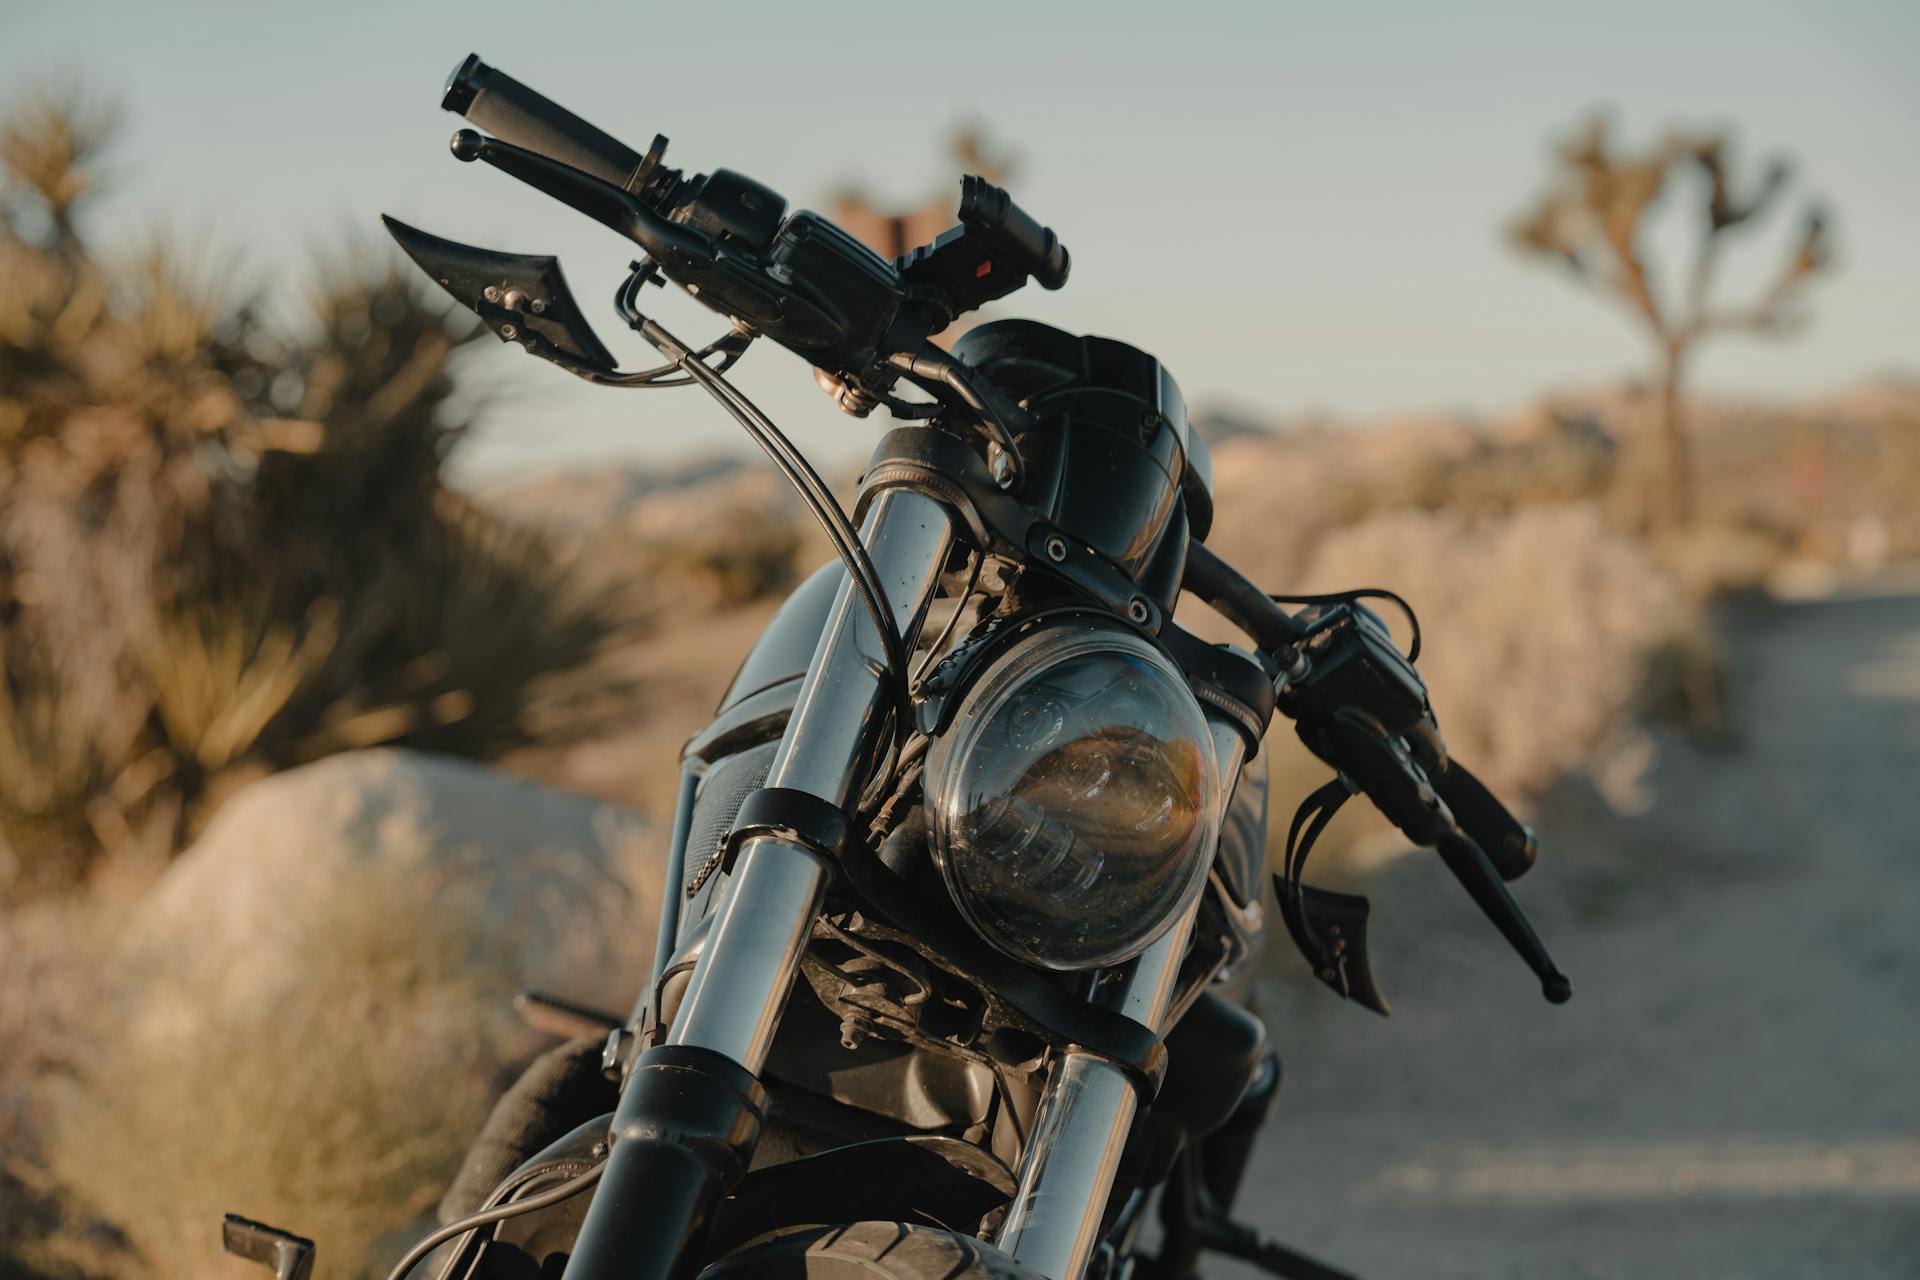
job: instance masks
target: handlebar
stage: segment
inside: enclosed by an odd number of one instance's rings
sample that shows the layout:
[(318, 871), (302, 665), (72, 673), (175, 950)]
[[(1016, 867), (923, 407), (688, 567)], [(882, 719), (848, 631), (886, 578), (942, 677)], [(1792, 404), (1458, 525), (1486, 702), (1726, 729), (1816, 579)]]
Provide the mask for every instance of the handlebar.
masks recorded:
[[(724, 169), (688, 178), (662, 163), (666, 140), (658, 136), (645, 156), (471, 53), (448, 79), (441, 104), (491, 133), (491, 137), (464, 129), (454, 136), (453, 153), (462, 160), (482, 160), (595, 218), (639, 243), (663, 273), (748, 335), (768, 337), (861, 392), (845, 403), (877, 404), (902, 373), (891, 357), (924, 355), (930, 338), (960, 315), (1012, 293), (1031, 277), (1050, 290), (1065, 285), (1071, 257), (1057, 235), (1018, 207), (1005, 191), (973, 175), (963, 181), (958, 226), (898, 259), (888, 260), (816, 213), (786, 213), (786, 200), (757, 182)], [(949, 387), (920, 383), (942, 400), (953, 398)]]
[(1006, 191), (975, 175), (963, 177), (959, 221), (965, 226), (979, 232), (1000, 257), (1029, 274), (1047, 290), (1056, 290), (1065, 285), (1070, 271), (1070, 256), (1052, 229), (1043, 226), (1016, 205)]
[(443, 108), (462, 116), (502, 140), (590, 174), (614, 186), (637, 194), (647, 160), (617, 139), (534, 90), (484, 62), (477, 53), (470, 53), (449, 76), (442, 101)]
[(1294, 719), (1301, 740), (1345, 779), (1348, 789), (1360, 791), (1415, 844), (1433, 847), (1476, 904), (1541, 980), (1544, 996), (1556, 1004), (1570, 998), (1571, 984), (1555, 965), (1502, 881), (1517, 878), (1532, 866), (1539, 850), (1534, 835), (1470, 771), (1450, 758), (1434, 722), (1423, 679), (1393, 643), (1383, 623), (1352, 599), (1316, 613), (1292, 614), (1199, 541), (1190, 542), (1182, 584), (1253, 639), (1276, 686), (1278, 709)]
[(1513, 881), (1532, 867), (1538, 856), (1538, 842), (1533, 832), (1518, 820), (1490, 790), (1457, 761), (1445, 760), (1439, 769), (1430, 773), (1432, 786), (1454, 815), (1463, 831), (1481, 847), (1502, 880)]

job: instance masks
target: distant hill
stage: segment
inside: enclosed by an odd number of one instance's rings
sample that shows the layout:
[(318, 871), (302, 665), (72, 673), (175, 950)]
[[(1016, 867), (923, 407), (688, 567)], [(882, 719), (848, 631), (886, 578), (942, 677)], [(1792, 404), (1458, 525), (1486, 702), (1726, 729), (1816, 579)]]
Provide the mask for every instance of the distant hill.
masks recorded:
[(480, 485), (472, 496), (483, 506), (514, 521), (545, 527), (564, 534), (586, 534), (624, 523), (638, 505), (650, 497), (710, 484), (758, 467), (752, 460), (716, 455), (663, 461), (625, 459), (594, 465), (576, 466)]

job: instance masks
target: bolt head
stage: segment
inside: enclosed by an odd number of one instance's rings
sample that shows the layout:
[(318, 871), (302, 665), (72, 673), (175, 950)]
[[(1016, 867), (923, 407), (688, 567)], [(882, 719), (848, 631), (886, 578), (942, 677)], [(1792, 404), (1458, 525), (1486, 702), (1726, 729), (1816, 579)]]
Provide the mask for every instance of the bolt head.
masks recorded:
[(988, 446), (988, 459), (991, 475), (998, 486), (1003, 489), (1009, 488), (1013, 480), (1013, 471), (1011, 458), (998, 443)]

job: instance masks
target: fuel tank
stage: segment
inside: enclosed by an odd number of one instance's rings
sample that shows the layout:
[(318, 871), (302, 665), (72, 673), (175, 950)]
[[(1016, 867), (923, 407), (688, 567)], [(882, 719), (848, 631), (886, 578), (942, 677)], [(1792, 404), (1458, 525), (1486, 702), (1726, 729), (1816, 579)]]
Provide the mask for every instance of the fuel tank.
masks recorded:
[(788, 596), (741, 664), (719, 704), (717, 714), (723, 715), (749, 698), (804, 675), (829, 618), (832, 604), (845, 573), (838, 561), (832, 560), (813, 572)]

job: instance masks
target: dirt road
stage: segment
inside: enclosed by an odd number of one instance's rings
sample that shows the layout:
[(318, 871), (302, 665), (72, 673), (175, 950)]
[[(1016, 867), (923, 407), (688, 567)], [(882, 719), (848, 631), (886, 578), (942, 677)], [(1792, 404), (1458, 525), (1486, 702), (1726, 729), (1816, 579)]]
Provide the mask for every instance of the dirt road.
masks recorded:
[[(1376, 972), (1396, 1011), (1384, 1021), (1299, 982), (1279, 984), (1266, 1009), (1287, 1064), (1287, 1084), (1240, 1208), (1274, 1233), (1370, 1280), (1467, 1277), (1821, 1277), (1920, 1277), (1920, 590), (1867, 587), (1817, 604), (1765, 606), (1736, 621), (1739, 743), (1721, 750), (1666, 743), (1649, 778), (1655, 803), (1641, 817), (1621, 818), (1575, 787), (1553, 798), (1538, 822), (1547, 853), (1518, 891), (1577, 990), (1570, 1005), (1550, 1008), (1435, 862), (1407, 859), (1373, 881)], [(1250, 1268), (1215, 1264), (1209, 1274), (1251, 1276)]]

